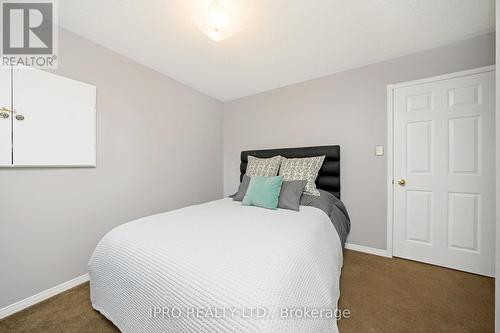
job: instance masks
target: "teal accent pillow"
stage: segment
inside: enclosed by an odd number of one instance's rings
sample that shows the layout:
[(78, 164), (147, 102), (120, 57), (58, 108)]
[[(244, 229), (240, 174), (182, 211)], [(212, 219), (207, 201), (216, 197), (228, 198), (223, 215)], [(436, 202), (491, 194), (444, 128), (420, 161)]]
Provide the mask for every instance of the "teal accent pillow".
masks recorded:
[(256, 176), (251, 178), (247, 191), (243, 199), (242, 204), (246, 206), (256, 206), (271, 209), (277, 209), (279, 200), (279, 197), (283, 180), (283, 176), (268, 177)]

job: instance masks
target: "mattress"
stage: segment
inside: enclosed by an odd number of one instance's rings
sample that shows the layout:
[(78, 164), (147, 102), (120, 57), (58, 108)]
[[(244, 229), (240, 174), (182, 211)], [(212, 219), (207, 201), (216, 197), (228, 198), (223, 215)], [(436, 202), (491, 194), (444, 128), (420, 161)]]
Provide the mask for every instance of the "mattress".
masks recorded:
[(227, 198), (143, 218), (122, 225), (107, 233), (98, 244), (88, 264), (89, 268), (92, 306), (125, 332), (338, 332), (334, 313), (339, 296), (339, 281), (343, 259), (341, 241), (327, 213), (315, 207), (301, 206), (300, 212), (280, 209), (274, 210), (244, 206)]

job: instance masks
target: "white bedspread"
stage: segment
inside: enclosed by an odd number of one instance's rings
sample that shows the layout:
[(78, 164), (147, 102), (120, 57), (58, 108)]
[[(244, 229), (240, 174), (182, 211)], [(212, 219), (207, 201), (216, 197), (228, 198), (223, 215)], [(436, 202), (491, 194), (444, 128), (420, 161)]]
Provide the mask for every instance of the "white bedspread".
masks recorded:
[(256, 207), (246, 207), (228, 198), (135, 220), (113, 229), (100, 241), (89, 262), (92, 306), (115, 324), (123, 332), (296, 332), (337, 332), (336, 319), (331, 317), (331, 311), (336, 309), (339, 293), (339, 281), (342, 264), (342, 251), (339, 238), (328, 216), (317, 208), (301, 206), (299, 212), (279, 209), (275, 211)]

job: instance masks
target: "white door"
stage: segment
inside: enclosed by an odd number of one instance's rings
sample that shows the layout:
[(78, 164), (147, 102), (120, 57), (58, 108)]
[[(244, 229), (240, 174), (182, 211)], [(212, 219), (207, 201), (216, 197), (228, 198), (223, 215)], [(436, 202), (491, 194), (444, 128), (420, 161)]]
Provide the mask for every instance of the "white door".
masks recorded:
[(485, 72), (446, 79), (440, 78), (436, 81), (395, 88), (393, 92), (394, 124), (394, 203), (393, 252), (394, 256), (420, 261), (489, 276), (494, 276), (495, 194), (494, 162), (495, 156), (495, 128), (494, 113), (495, 108), (494, 71)]
[(11, 157), (12, 153), (11, 128), (12, 123), (11, 104), (11, 69), (0, 68), (0, 166), (11, 166), (12, 162)]
[(39, 70), (23, 68), (13, 70), (13, 106), (16, 112), (13, 121), (13, 165), (18, 166), (95, 166), (96, 162), (96, 90), (93, 86)]

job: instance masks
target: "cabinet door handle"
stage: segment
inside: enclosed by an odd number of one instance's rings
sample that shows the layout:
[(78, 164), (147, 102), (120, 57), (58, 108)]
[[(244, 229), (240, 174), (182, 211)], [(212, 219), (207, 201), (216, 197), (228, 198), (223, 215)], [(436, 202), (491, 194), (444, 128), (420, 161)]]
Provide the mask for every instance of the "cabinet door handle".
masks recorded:
[(9, 117), (9, 114), (6, 112), (0, 112), (0, 117), (5, 119)]
[(16, 120), (21, 121), (25, 119), (26, 118), (22, 115), (17, 115), (15, 116)]
[(4, 106), (0, 108), (0, 112), (5, 113), (16, 113), (16, 111), (12, 110), (11, 110), (8, 108)]

